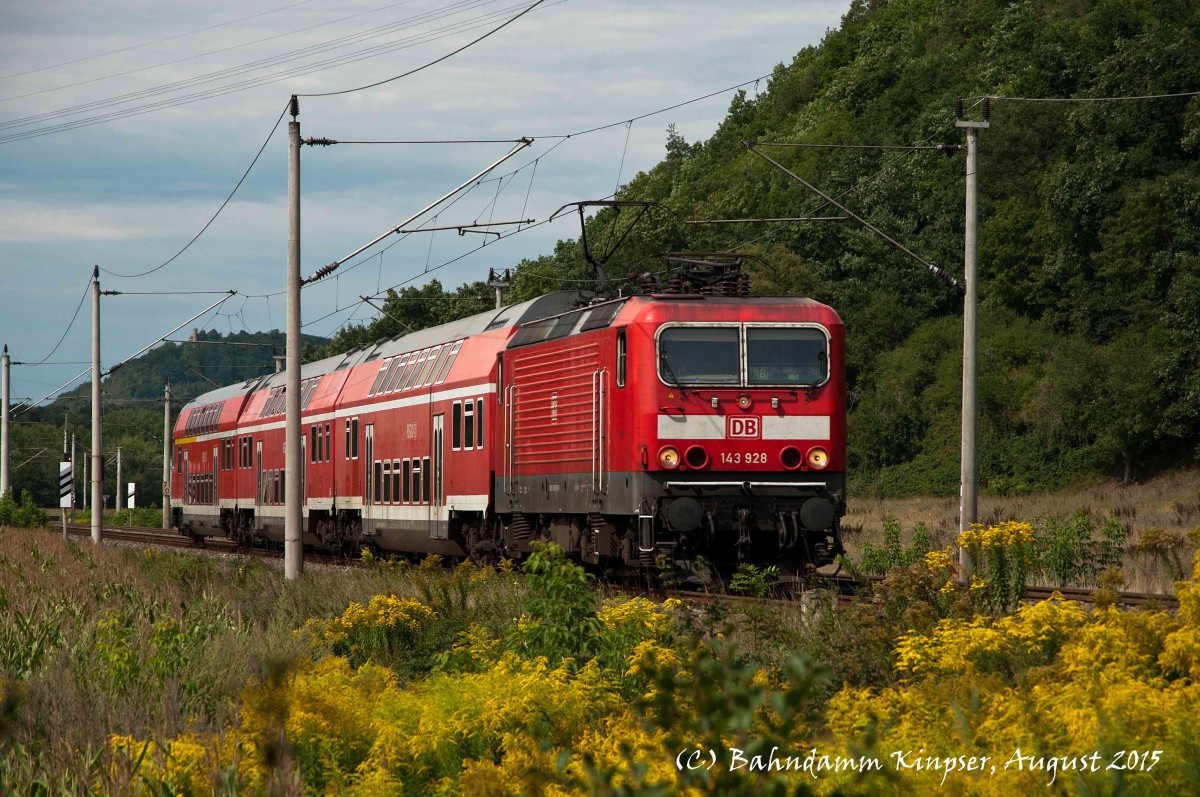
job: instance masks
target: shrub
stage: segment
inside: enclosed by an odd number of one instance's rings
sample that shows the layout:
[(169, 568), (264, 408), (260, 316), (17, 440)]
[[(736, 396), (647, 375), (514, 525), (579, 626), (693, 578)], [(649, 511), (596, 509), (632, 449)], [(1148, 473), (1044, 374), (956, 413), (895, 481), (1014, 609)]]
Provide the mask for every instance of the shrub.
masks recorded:
[(850, 563), (849, 571), (853, 573), (859, 572), (868, 575), (882, 575), (895, 568), (906, 568), (919, 560), (933, 548), (928, 529), (923, 523), (918, 523), (913, 532), (912, 545), (906, 549), (902, 546), (900, 525), (896, 519), (889, 517), (884, 521), (883, 538), (883, 545), (879, 546), (869, 543), (864, 543), (860, 563)]
[(581, 567), (566, 559), (562, 548), (554, 543), (535, 543), (533, 552), (523, 565), (530, 594), (525, 611), (509, 640), (511, 649), (529, 658), (544, 656), (554, 664), (570, 658), (582, 663), (596, 655), (601, 624), (596, 615), (598, 596), (592, 585), (593, 577)]
[(32, 494), (27, 490), (22, 491), (20, 505), (14, 500), (11, 491), (7, 491), (0, 495), (0, 526), (13, 526), (27, 528), (40, 528), (49, 525), (49, 517), (47, 513), (36, 505)]
[(1109, 517), (1100, 530), (1100, 539), (1096, 539), (1096, 530), (1089, 515), (1080, 509), (1067, 521), (1051, 518), (1042, 523), (1035, 538), (1036, 568), (1042, 577), (1057, 587), (1079, 586), (1095, 584), (1098, 576), (1103, 570), (1120, 566), (1128, 530), (1116, 517)]

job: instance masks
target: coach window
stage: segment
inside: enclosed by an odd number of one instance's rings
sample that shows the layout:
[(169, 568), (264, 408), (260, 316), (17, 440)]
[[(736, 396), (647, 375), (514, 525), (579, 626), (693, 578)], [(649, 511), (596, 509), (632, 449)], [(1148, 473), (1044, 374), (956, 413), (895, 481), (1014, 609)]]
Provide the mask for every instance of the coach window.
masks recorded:
[(379, 370), (372, 386), (369, 391), (368, 395), (373, 396), (379, 389), (385, 377), (392, 362), (392, 359), (386, 359), (380, 366)]
[(465, 403), (464, 410), (464, 428), (463, 432), (464, 446), (467, 450), (473, 449), (474, 433), (475, 429), (474, 424), (474, 402), (469, 400)]
[(374, 489), (373, 494), (375, 504), (381, 501), (383, 481), (383, 462), (377, 459), (374, 463)]
[(359, 418), (351, 418), (352, 432), (351, 446), (352, 454), (351, 459), (357, 460), (359, 457)]
[(403, 475), (402, 479), (403, 503), (410, 503), (410, 490), (411, 468), (411, 462), (408, 458), (403, 461)]
[(456, 451), (462, 449), (462, 432), (461, 428), (462, 418), (462, 406), (460, 402), (454, 402), (452, 406), (452, 449)]
[(427, 385), (431, 381), (434, 365), (442, 347), (432, 347), (426, 358), (425, 364), (420, 373), (414, 385), (416, 387), (421, 387)]
[(387, 392), (391, 384), (402, 367), (404, 358), (401, 356), (396, 356), (391, 362), (391, 366), (381, 384), (377, 394), (381, 395)]
[(422, 503), (430, 503), (431, 487), (431, 478), (430, 457), (425, 457), (422, 462)]
[(424, 383), (427, 386), (433, 384), (440, 373), (443, 366), (448, 358), (452, 347), (448, 344), (442, 347), (440, 355), (434, 362), (433, 366), (430, 370), (427, 378)]
[(447, 378), (454, 361), (462, 345), (462, 341), (457, 341), (449, 351), (449, 355), (438, 371), (435, 383), (440, 384), (444, 382)]
[(285, 503), (286, 497), (286, 469), (280, 469), (279, 474), (279, 490), (280, 490), (278, 503), (282, 504)]
[(393, 389), (397, 391), (403, 390), (411, 378), (419, 360), (419, 352), (412, 352), (407, 355), (407, 363), (397, 379)]
[(402, 389), (406, 390), (413, 387), (417, 384), (417, 378), (423, 369), (423, 365), (429, 355), (429, 349), (421, 351), (416, 358), (415, 365), (406, 370), (407, 375)]
[(627, 358), (626, 339), (626, 331), (623, 329), (618, 329), (616, 343), (617, 348), (616, 359), (616, 378), (618, 387), (624, 387), (626, 382), (626, 362)]
[(397, 504), (401, 503), (401, 495), (402, 491), (401, 482), (401, 463), (398, 459), (392, 461), (392, 501)]
[(381, 502), (387, 504), (392, 503), (392, 492), (391, 488), (392, 484), (392, 470), (390, 461), (385, 461), (382, 465), (382, 485)]
[(398, 385), (399, 378), (405, 369), (405, 366), (410, 358), (410, 354), (405, 354), (396, 358), (395, 362), (387, 380), (381, 392), (387, 393), (393, 391)]
[(331, 427), (331, 423), (325, 423), (325, 438), (326, 442), (325, 453), (325, 461), (329, 463), (332, 459), (332, 446)]
[(421, 459), (412, 459), (411, 481), (412, 491), (412, 503), (420, 503), (421, 487)]
[(310, 464), (317, 462), (317, 447), (316, 443), (317, 427), (310, 427), (310, 441), (309, 445), (310, 459)]
[(481, 398), (476, 400), (476, 447), (481, 450), (484, 446), (484, 400)]

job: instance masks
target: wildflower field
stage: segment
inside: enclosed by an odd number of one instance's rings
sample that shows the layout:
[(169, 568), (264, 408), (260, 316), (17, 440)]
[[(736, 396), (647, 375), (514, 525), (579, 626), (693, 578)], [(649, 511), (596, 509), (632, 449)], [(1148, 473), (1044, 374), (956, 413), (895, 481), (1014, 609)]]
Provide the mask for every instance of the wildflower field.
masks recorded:
[[(0, 531), (0, 792), (7, 794), (252, 795), (873, 794), (1200, 794), (1200, 752), (1193, 721), (1200, 713), (1200, 585), (1193, 576), (1177, 582), (1178, 611), (1119, 611), (1101, 587), (1094, 603), (1019, 601), (1018, 584), (1047, 565), (1046, 529), (1012, 521), (972, 530), (962, 541), (974, 558), (975, 581), (958, 586), (947, 551), (899, 549), (873, 593), (850, 605), (817, 600), (791, 606), (606, 596), (591, 577), (549, 544), (517, 568), (369, 560), (367, 568), (310, 568), (299, 582), (287, 583), (277, 567), (255, 560), (65, 542), (53, 532), (8, 528)], [(747, 567), (736, 582), (752, 593), (769, 587), (769, 572)]]

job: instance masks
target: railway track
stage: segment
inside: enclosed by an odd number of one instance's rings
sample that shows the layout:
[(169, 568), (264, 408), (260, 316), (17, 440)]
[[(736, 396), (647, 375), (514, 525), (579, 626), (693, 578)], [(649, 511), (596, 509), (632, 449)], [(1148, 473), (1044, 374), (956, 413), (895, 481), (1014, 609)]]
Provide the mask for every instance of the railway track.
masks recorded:
[[(169, 548), (183, 548), (207, 552), (245, 556), (283, 561), (283, 549), (269, 548), (241, 548), (235, 542), (221, 538), (206, 538), (202, 544), (198, 544), (191, 538), (174, 531), (136, 527), (104, 525), (103, 539), (107, 540)], [(305, 563), (353, 567), (362, 567), (361, 560), (321, 554), (305, 551)], [(67, 523), (67, 533), (74, 537), (90, 537), (91, 531), (90, 525)]]
[[(846, 603), (865, 599), (866, 587), (880, 579), (874, 576), (866, 583), (844, 575), (824, 577), (811, 588), (791, 597), (775, 598), (761, 598), (730, 593), (720, 588), (707, 591), (667, 589), (642, 586), (637, 588), (637, 593), (661, 600), (670, 597), (688, 600), (694, 603), (709, 603), (719, 600), (732, 604), (763, 602), (793, 605), (798, 601), (811, 600), (822, 594), (834, 594), (839, 602)], [(190, 548), (212, 552), (283, 560), (282, 550), (270, 548), (239, 548), (234, 542), (220, 538), (207, 538), (203, 545), (197, 545), (193, 539), (175, 532), (137, 527), (104, 526), (103, 539), (169, 548)], [(1153, 608), (1175, 611), (1179, 601), (1172, 595), (1132, 592), (1117, 592), (1117, 605), (1132, 608)], [(1034, 586), (1026, 588), (1026, 599), (1034, 602), (1049, 599), (1056, 593), (1065, 600), (1089, 603), (1094, 600), (1094, 590)], [(362, 566), (361, 560), (306, 552), (304, 556), (307, 563), (353, 567)], [(67, 524), (68, 535), (79, 537), (90, 537), (90, 526), (83, 524)], [(608, 583), (608, 590), (627, 592), (631, 589)]]

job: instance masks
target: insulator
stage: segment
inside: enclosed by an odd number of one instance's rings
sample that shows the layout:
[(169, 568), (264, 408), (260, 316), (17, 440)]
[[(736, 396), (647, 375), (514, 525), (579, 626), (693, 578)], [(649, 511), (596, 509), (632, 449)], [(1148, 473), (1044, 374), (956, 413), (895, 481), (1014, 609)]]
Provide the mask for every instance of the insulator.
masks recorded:
[(990, 97), (984, 97), (982, 101), (982, 109), (983, 119), (987, 122), (990, 118)]
[(299, 112), (299, 104), (297, 95), (293, 94), (290, 99), (289, 109), (290, 113), (294, 118), (298, 116)]
[(957, 97), (955, 100), (954, 110), (955, 108), (955, 116), (961, 119), (964, 115), (964, 105), (962, 97)]

